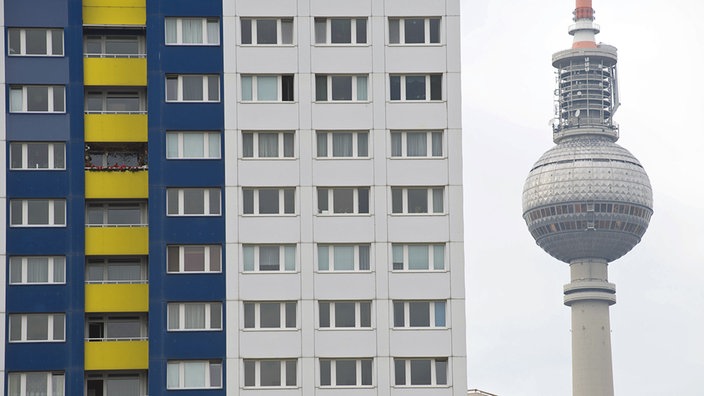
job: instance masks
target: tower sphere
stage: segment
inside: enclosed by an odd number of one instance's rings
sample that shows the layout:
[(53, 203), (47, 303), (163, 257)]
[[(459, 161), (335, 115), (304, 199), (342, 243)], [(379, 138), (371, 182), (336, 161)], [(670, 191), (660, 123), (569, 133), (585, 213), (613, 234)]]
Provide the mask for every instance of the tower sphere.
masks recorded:
[(530, 171), (523, 189), (523, 216), (536, 243), (552, 256), (567, 263), (577, 259), (590, 258), (600, 258), (610, 262), (620, 258), (639, 243), (648, 226), (653, 210), (652, 192), (649, 179), (641, 164), (630, 152), (603, 135), (579, 135), (559, 140), (557, 145), (543, 154)]

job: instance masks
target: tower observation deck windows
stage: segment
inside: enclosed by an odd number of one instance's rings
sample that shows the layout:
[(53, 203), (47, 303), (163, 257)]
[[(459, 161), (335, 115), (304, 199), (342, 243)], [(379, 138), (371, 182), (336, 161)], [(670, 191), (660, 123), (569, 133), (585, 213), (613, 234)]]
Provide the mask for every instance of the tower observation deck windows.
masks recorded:
[(61, 170), (65, 169), (65, 143), (61, 142), (12, 142), (10, 145), (10, 169), (15, 170)]
[(390, 101), (438, 101), (442, 100), (442, 74), (427, 74), (425, 75), (390, 75)]
[(289, 45), (293, 44), (294, 29), (293, 28), (293, 18), (240, 18), (241, 30), (241, 44), (246, 45)]
[(441, 18), (437, 17), (425, 18), (389, 18), (389, 44), (437, 44), (441, 42), (440, 25)]
[(165, 41), (167, 45), (220, 45), (220, 34), (219, 19), (212, 17), (205, 18), (167, 17), (165, 20)]
[(7, 28), (8, 42), (8, 56), (64, 56), (63, 29), (37, 28)]
[(23, 86), (14, 85), (10, 86), (9, 97), (9, 109), (11, 113), (65, 113), (65, 86), (59, 86), (25, 85)]

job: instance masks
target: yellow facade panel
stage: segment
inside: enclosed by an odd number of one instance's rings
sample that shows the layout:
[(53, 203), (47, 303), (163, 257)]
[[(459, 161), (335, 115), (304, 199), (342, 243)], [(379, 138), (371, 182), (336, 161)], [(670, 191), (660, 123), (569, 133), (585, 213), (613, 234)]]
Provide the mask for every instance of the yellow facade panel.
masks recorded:
[(148, 196), (148, 170), (126, 171), (101, 171), (87, 170), (85, 173), (85, 199), (115, 199), (142, 198), (146, 199)]
[(85, 114), (84, 122), (86, 142), (147, 142), (148, 133), (147, 114)]
[(98, 283), (94, 284), (85, 284), (85, 312), (147, 312), (149, 308), (148, 291), (148, 284), (102, 284)]
[(83, 25), (133, 25), (144, 26), (146, 23), (146, 0), (83, 0)]
[(147, 255), (149, 251), (149, 231), (147, 226), (142, 227), (85, 227), (85, 255)]
[(84, 59), (84, 86), (147, 86), (147, 75), (146, 58), (109, 58), (89, 57)]
[(137, 341), (85, 341), (85, 370), (143, 370), (148, 369), (149, 358), (148, 353), (148, 341), (144, 340)]

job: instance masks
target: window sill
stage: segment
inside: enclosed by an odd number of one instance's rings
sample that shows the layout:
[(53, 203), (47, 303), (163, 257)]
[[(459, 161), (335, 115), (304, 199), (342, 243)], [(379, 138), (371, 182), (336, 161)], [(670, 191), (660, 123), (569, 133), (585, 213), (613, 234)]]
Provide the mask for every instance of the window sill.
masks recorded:
[(67, 56), (63, 55), (43, 54), (8, 54), (9, 59), (10, 58), (64, 58)]
[(46, 115), (63, 115), (68, 114), (64, 111), (59, 112), (57, 111), (9, 111), (10, 114), (19, 114)]
[(243, 44), (239, 43), (237, 47), (244, 48), (293, 48), (297, 47), (297, 44)]
[(106, 114), (115, 115), (146, 115), (147, 111), (143, 110), (131, 111), (110, 111), (104, 110), (106, 111), (100, 110), (101, 111), (93, 110), (91, 111), (84, 111), (84, 114), (89, 115), (108, 115)]
[(32, 283), (26, 282), (28, 283), (8, 283), (9, 286), (64, 286), (67, 284), (64, 282), (60, 283), (54, 282), (50, 282)]
[(296, 157), (242, 157), (242, 155), (239, 159), (243, 161), (296, 161), (300, 158)]
[(445, 160), (448, 158), (445, 156), (390, 156), (386, 158), (393, 161), (406, 160), (434, 160), (438, 161)]
[(219, 100), (199, 100), (201, 101), (193, 100), (165, 100), (165, 103), (170, 104), (218, 104), (222, 102)]
[(67, 169), (65, 168), (11, 168), (8, 170), (13, 171), (64, 171)]
[(241, 214), (241, 217), (250, 218), (272, 217), (276, 217), (291, 218), (298, 217), (299, 215), (295, 213), (291, 214), (251, 214), (247, 213), (249, 214)]
[(313, 214), (317, 217), (325, 218), (334, 217), (372, 217), (375, 215), (372, 213), (315, 213), (317, 214)]
[(223, 159), (220, 157), (214, 158), (216, 157), (211, 158), (199, 157), (170, 157), (172, 158), (167, 157), (166, 159), (167, 161), (192, 160), (199, 161), (206, 160), (215, 161)]
[(372, 103), (371, 101), (367, 100), (316, 100), (312, 103), (319, 104), (368, 104)]
[(12, 228), (67, 228), (66, 224), (55, 225), (39, 224), (34, 224), (30, 225), (26, 224), (10, 224), (11, 229)]
[(166, 48), (167, 47), (220, 47), (221, 43), (165, 43)]
[(393, 385), (390, 387), (397, 389), (405, 389), (424, 388), (450, 388), (453, 386), (445, 384), (441, 384), (443, 385)]
[(63, 340), (11, 340), (7, 343), (14, 344), (22, 344), (41, 343), (64, 343), (67, 341)]
[(171, 272), (167, 271), (167, 275), (215, 275), (222, 274), (222, 271), (187, 271)]
[(167, 329), (167, 332), (172, 333), (181, 333), (188, 332), (186, 333), (205, 332), (210, 332), (208, 333), (216, 332), (220, 332), (224, 330), (221, 328), (219, 329)]
[(413, 103), (417, 104), (430, 103), (444, 103), (447, 101), (443, 99), (439, 100), (400, 100), (402, 99), (397, 100), (387, 99), (387, 104), (401, 104), (405, 103), (406, 104)]
[(367, 332), (376, 330), (376, 327), (372, 326), (373, 327), (316, 327), (315, 330), (325, 332), (329, 331), (333, 332), (338, 331), (358, 331), (360, 332), (365, 331)]
[(342, 48), (348, 48), (352, 47), (367, 48), (371, 47), (371, 44), (367, 43), (316, 43), (312, 45), (314, 46), (312, 47), (326, 48), (333, 48), (337, 47)]
[(373, 158), (368, 156), (364, 157), (337, 157), (330, 156), (326, 157), (315, 157), (312, 159), (317, 160), (325, 161), (340, 160), (346, 161), (353, 160), (358, 160), (356, 161), (363, 160), (370, 160)]
[(241, 331), (245, 333), (251, 332), (252, 333), (261, 332), (265, 332), (269, 333), (274, 332), (286, 332), (291, 333), (298, 332), (302, 329), (298, 328), (242, 328)]
[(430, 216), (437, 217), (447, 216), (449, 214), (445, 213), (389, 213), (388, 215), (392, 217), (404, 217), (421, 216), (426, 217)]
[(301, 271), (295, 270), (297, 271), (240, 271), (241, 276), (242, 275), (263, 274), (276, 274), (283, 275), (281, 274), (299, 275)]
[(316, 274), (352, 274), (356, 273), (361, 274), (371, 274), (375, 272), (372, 270), (326, 270), (328, 271), (316, 269), (314, 272)]
[(276, 100), (278, 101), (267, 101), (247, 100), (239, 100), (240, 105), (241, 104), (297, 104), (298, 102), (294, 100), (292, 101)]
[(411, 331), (425, 331), (423, 332), (429, 331), (427, 332), (434, 331), (446, 331), (451, 329), (448, 327), (392, 327), (391, 330), (394, 331), (404, 332)]
[(423, 269), (403, 270), (395, 270), (393, 269), (389, 272), (396, 273), (400, 273), (398, 274), (405, 273), (449, 273), (449, 270), (445, 269), (438, 270), (434, 269)]
[(199, 217), (207, 217), (211, 218), (216, 217), (222, 217), (222, 215), (220, 214), (167, 214), (167, 217), (172, 218), (186, 217), (190, 218)]
[(444, 47), (445, 43), (440, 42), (442, 43), (388, 43), (387, 46), (390, 47)]

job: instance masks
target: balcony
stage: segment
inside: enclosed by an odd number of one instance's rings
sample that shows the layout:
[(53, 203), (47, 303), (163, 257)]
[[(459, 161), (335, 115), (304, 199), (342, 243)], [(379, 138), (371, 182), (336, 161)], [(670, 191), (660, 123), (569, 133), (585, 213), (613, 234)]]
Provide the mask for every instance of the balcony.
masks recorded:
[(146, 22), (146, 0), (83, 0), (83, 25), (90, 25), (139, 26), (144, 26)]
[(114, 170), (87, 170), (85, 173), (85, 199), (111, 199), (142, 198), (146, 199), (148, 196), (148, 170), (129, 170), (121, 171), (117, 168)]
[(147, 340), (136, 340), (132, 341), (103, 341), (97, 342), (85, 341), (85, 370), (144, 370), (148, 369), (149, 357)]
[(85, 312), (144, 312), (148, 311), (148, 284), (144, 283), (87, 283), (85, 286)]
[(137, 226), (133, 227), (86, 227), (85, 232), (85, 254), (106, 256), (113, 255), (147, 255), (149, 251), (149, 230), (147, 226)]
[(85, 132), (85, 142), (146, 142), (148, 134), (147, 113), (87, 113), (84, 118)]
[(146, 58), (108, 57), (88, 57), (84, 59), (84, 82), (85, 86), (147, 86)]

